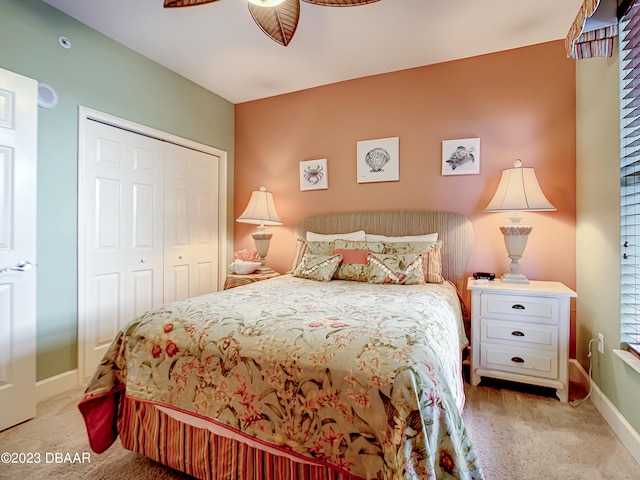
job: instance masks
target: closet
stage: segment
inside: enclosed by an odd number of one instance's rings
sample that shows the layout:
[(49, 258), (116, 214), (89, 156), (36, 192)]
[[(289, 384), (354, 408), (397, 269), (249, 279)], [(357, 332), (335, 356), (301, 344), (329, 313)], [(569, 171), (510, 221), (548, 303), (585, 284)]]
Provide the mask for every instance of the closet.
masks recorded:
[(102, 115), (86, 115), (81, 121), (79, 167), (79, 365), (81, 381), (92, 374), (115, 335), (128, 322), (148, 309), (178, 300), (203, 294), (219, 289), (224, 268), (225, 208), (221, 193), (226, 193), (222, 152), (204, 146), (180, 145), (181, 139), (165, 140), (149, 134), (148, 129), (116, 124)]

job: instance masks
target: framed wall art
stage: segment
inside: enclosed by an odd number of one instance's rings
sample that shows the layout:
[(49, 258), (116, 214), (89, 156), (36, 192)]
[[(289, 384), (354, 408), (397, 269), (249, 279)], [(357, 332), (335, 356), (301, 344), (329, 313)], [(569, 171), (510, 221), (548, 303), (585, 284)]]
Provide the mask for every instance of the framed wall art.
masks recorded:
[(357, 183), (399, 181), (399, 137), (391, 137), (381, 139), (361, 141), (357, 141)]
[(300, 161), (300, 190), (303, 191), (311, 190), (328, 189), (328, 180), (327, 159), (318, 159), (314, 160)]
[(455, 175), (480, 174), (480, 138), (465, 138), (467, 139), (449, 140), (442, 141), (442, 175)]

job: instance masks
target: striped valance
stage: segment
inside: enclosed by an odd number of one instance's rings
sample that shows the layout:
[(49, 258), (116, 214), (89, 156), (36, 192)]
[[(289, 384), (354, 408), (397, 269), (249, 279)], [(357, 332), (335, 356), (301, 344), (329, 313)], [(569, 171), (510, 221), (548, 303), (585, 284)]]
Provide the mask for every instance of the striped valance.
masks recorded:
[(573, 49), (570, 55), (572, 58), (579, 59), (597, 57), (611, 57), (613, 52), (614, 39), (618, 34), (618, 24), (607, 27), (582, 33), (573, 45)]
[(615, 38), (618, 34), (618, 27), (616, 11), (617, 4), (616, 0), (584, 0), (565, 40), (565, 44), (568, 57), (576, 59), (599, 57), (611, 57), (613, 50)]

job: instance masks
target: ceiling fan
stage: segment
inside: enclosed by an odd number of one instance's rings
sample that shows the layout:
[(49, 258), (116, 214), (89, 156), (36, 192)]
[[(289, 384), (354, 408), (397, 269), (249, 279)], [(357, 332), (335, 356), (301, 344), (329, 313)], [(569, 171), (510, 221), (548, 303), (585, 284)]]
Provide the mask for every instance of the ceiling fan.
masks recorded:
[[(253, 19), (264, 32), (275, 41), (283, 46), (287, 46), (293, 37), (298, 24), (300, 9), (300, 0), (249, 0), (248, 6)], [(355, 6), (373, 3), (380, 0), (301, 0), (311, 4), (326, 6)], [(164, 0), (164, 7), (169, 8), (193, 6), (214, 2), (219, 0)]]

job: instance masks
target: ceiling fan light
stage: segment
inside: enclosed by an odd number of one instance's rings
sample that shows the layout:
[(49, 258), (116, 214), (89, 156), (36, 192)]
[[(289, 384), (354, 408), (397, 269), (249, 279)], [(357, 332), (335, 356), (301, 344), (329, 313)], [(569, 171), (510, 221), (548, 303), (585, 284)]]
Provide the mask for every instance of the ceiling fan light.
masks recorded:
[(263, 7), (273, 7), (278, 5), (284, 2), (286, 0), (249, 0), (249, 2), (255, 5)]

